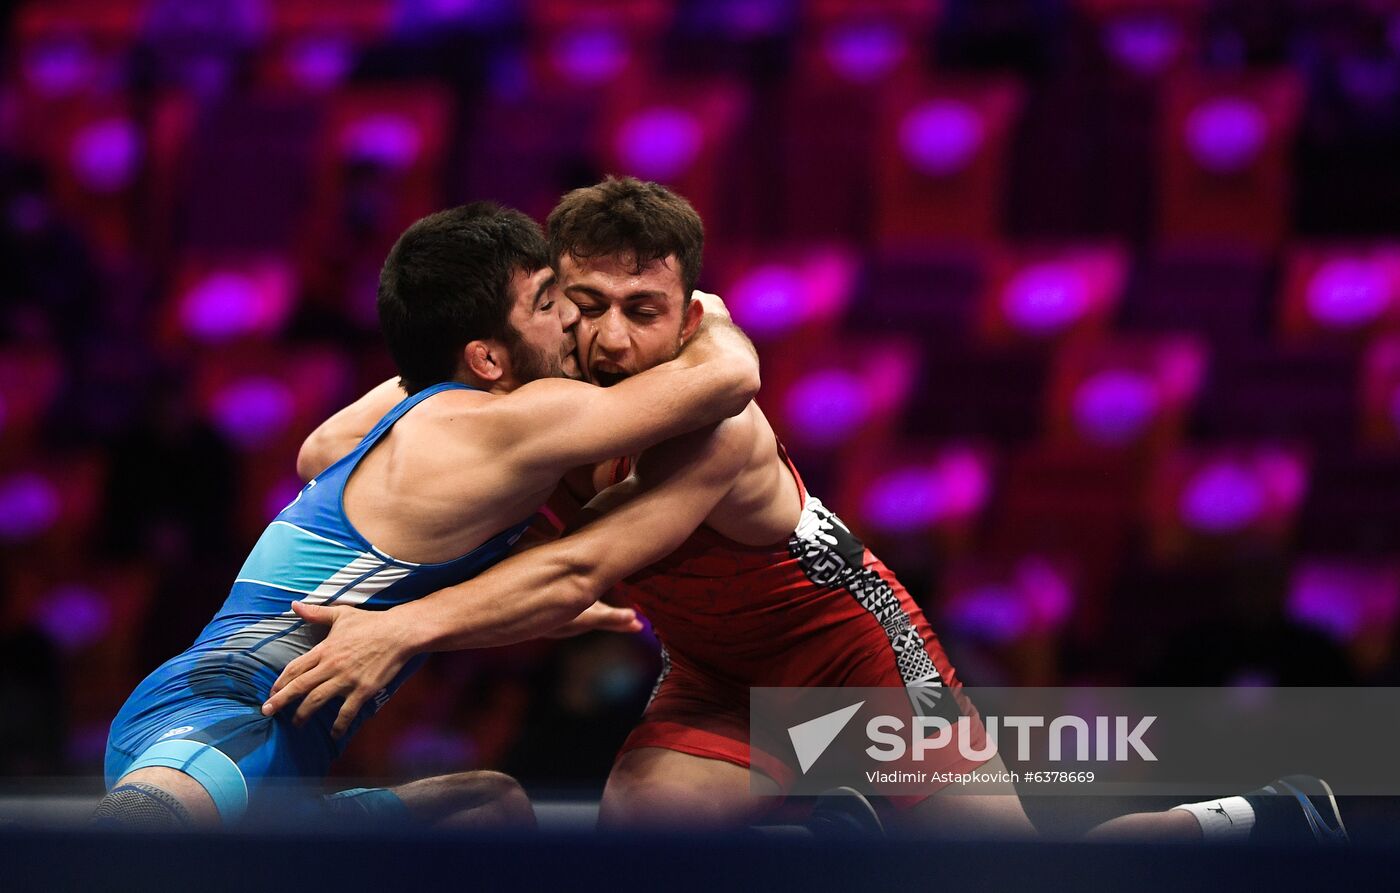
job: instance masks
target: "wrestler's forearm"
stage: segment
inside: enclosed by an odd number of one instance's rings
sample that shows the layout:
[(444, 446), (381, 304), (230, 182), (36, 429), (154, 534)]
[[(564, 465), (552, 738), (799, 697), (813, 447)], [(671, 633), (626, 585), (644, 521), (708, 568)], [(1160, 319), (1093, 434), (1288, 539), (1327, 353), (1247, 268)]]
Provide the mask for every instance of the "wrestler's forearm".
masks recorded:
[(427, 652), (500, 646), (537, 638), (574, 619), (617, 581), (600, 574), (598, 563), (579, 561), (577, 544), (560, 541), (536, 547), (499, 565), (474, 580), (435, 592), (430, 596), (393, 608), (385, 616), (392, 619), (406, 657)]
[(676, 364), (689, 370), (692, 375), (697, 367), (702, 367), (716, 375), (724, 374), (723, 384), (736, 392), (735, 404), (741, 407), (748, 405), (744, 395), (751, 399), (758, 387), (758, 354), (750, 339), (728, 316), (705, 316), (702, 321), (700, 331), (685, 343), (676, 359)]
[(500, 450), (509, 452), (520, 466), (557, 476), (567, 469), (638, 453), (663, 441), (693, 432), (744, 412), (761, 385), (758, 359), (745, 335), (731, 324), (718, 319), (696, 337), (681, 355), (605, 389), (573, 382), (547, 380), (528, 383), (497, 404), (499, 425), (493, 429)]
[(575, 617), (624, 578), (664, 558), (690, 536), (732, 485), (745, 453), (736, 446), (751, 434), (747, 416), (706, 432), (672, 441), (640, 461), (636, 479), (605, 491), (588, 508), (607, 511), (560, 539), (507, 559), (474, 579), (392, 609), (395, 641), (402, 642), (408, 656), (430, 651), (497, 646), (539, 637)]
[(668, 439), (689, 433), (742, 413), (758, 393), (761, 382), (758, 355), (746, 335), (726, 317), (705, 316), (697, 334), (689, 339), (676, 358), (608, 389), (607, 396), (617, 400), (620, 412), (626, 413), (636, 425), (648, 418), (652, 419), (644, 438), (613, 455), (629, 455)]
[(606, 396), (612, 398), (634, 417), (642, 417), (640, 407), (646, 407), (645, 414), (665, 423), (647, 434), (647, 442), (637, 444), (638, 449), (713, 424), (742, 412), (756, 395), (761, 384), (758, 355), (747, 337), (729, 318), (703, 317), (700, 330), (688, 340), (676, 358), (614, 386)]

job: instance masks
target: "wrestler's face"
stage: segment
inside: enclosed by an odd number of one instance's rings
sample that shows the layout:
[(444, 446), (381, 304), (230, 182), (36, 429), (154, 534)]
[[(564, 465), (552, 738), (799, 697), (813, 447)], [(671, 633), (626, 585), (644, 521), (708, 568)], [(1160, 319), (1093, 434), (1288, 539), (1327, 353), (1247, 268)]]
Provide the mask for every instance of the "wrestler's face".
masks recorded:
[(606, 387), (676, 356), (684, 342), (698, 327), (703, 310), (697, 302), (686, 301), (677, 260), (674, 255), (647, 265), (638, 270), (631, 258), (623, 255), (578, 259), (566, 253), (559, 261), (560, 284), (566, 297), (576, 304), (580, 318), (577, 327), (578, 359), (585, 379)]
[(511, 377), (520, 384), (541, 378), (554, 377), (581, 378), (576, 355), (575, 329), (579, 313), (572, 303), (563, 297), (557, 278), (551, 269), (545, 268), (531, 273), (516, 271), (511, 284), (515, 298), (508, 320), (514, 335), (507, 338), (511, 367)]

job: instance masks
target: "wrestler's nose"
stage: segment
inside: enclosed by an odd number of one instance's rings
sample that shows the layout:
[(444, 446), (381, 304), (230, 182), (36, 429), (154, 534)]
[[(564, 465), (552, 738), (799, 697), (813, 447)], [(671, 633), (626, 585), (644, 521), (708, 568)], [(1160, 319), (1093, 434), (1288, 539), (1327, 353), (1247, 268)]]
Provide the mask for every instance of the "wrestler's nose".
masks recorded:
[(606, 314), (598, 321), (596, 339), (600, 348), (611, 353), (617, 353), (625, 350), (628, 342), (625, 324), (617, 313), (611, 312)]
[(580, 315), (577, 305), (567, 298), (561, 298), (557, 305), (562, 328), (566, 330), (570, 329), (578, 322)]

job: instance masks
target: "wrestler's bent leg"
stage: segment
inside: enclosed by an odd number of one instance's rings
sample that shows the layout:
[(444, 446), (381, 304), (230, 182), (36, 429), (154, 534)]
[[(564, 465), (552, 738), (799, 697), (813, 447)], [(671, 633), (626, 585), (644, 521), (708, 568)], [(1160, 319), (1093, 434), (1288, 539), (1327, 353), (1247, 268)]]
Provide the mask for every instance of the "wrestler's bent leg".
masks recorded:
[(602, 797), (599, 825), (606, 828), (675, 826), (696, 827), (740, 827), (758, 820), (775, 805), (779, 787), (756, 772), (752, 776), (759, 787), (750, 790), (750, 769), (722, 760), (702, 757), (658, 747), (641, 747), (625, 751), (614, 764)]
[(413, 821), (420, 824), (457, 828), (536, 828), (536, 818), (528, 796), (518, 782), (509, 775), (491, 771), (472, 771), (427, 778), (388, 789), (402, 801)]

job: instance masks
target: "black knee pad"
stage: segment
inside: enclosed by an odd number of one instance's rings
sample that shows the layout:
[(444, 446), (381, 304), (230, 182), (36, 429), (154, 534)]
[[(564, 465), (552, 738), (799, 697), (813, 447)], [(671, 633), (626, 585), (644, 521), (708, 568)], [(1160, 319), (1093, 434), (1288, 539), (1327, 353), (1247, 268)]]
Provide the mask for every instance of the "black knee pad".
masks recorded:
[(171, 794), (155, 786), (138, 782), (131, 782), (116, 787), (100, 801), (91, 819), (91, 824), (103, 827), (137, 830), (163, 831), (184, 829), (193, 826), (193, 821), (187, 809)]

